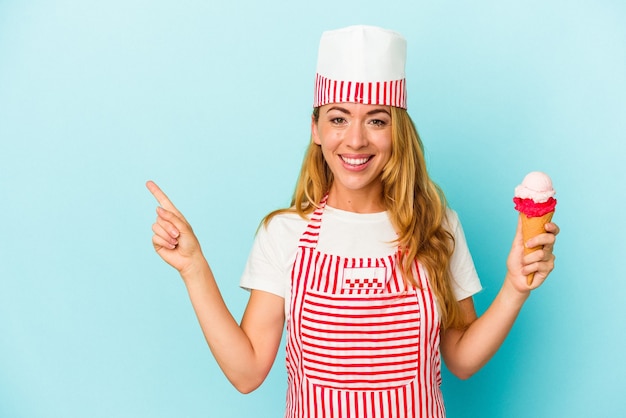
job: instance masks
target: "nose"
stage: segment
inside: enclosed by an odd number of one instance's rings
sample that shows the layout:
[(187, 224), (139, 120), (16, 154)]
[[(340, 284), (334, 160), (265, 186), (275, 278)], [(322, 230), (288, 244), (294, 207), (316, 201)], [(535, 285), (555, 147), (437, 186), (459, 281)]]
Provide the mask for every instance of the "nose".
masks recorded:
[(367, 131), (361, 123), (351, 123), (346, 133), (345, 141), (348, 146), (354, 149), (359, 149), (367, 146), (369, 142), (367, 135)]

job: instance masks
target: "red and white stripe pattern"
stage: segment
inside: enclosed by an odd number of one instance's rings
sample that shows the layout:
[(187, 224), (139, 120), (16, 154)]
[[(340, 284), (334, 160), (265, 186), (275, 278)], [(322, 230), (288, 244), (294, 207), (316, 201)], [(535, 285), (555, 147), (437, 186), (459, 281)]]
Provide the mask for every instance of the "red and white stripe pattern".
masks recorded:
[(309, 381), (316, 385), (339, 389), (366, 390), (395, 388), (407, 385), (414, 379), (417, 371), (420, 317), (420, 312), (413, 293), (383, 295), (374, 295), (367, 297), (339, 297), (322, 293), (308, 292), (303, 301), (301, 331), (303, 350), (303, 365)]
[[(288, 391), (286, 418), (384, 418), (445, 417), (445, 412), (440, 388), (439, 321), (436, 305), (424, 271), (416, 261), (414, 271), (421, 288), (407, 287), (398, 273), (396, 256), (381, 258), (348, 258), (320, 253), (316, 249), (325, 201), (321, 203), (301, 238), (300, 245), (292, 273), (292, 291), (287, 346)], [(351, 278), (355, 278), (354, 269), (384, 270), (384, 288), (352, 288), (345, 285), (342, 275), (345, 269), (351, 269)]]
[(330, 103), (341, 103), (346, 102), (367, 104), (386, 105), (407, 109), (406, 96), (406, 83), (405, 79), (373, 82), (363, 82), (332, 80), (319, 74), (316, 74), (314, 98), (314, 107), (318, 107)]

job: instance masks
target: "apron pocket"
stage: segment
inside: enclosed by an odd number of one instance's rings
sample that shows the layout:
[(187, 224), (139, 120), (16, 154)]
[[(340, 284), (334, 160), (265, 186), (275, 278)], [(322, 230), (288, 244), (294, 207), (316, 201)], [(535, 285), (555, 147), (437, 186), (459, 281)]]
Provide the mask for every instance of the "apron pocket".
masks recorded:
[(414, 290), (399, 294), (349, 295), (336, 295), (320, 293), (309, 290), (303, 300), (301, 323), (304, 374), (311, 383), (328, 388), (350, 390), (387, 390), (405, 386), (416, 378), (419, 361), (419, 349), (421, 317), (416, 295)]

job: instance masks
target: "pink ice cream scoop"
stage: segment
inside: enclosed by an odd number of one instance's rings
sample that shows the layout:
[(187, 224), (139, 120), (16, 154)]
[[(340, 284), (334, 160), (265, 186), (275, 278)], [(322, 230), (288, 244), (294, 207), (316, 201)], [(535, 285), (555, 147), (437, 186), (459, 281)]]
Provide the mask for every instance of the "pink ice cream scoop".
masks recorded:
[(547, 174), (536, 171), (526, 175), (521, 184), (515, 188), (515, 198), (514, 196), (515, 209), (529, 217), (540, 217), (550, 212), (554, 212), (557, 201), (554, 198), (555, 192), (553, 188), (551, 179)]

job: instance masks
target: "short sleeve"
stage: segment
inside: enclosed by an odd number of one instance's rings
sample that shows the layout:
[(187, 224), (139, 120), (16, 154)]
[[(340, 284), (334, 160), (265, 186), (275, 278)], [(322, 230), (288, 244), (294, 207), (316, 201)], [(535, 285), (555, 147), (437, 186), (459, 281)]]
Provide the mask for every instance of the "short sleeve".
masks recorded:
[(482, 290), (482, 288), (472, 257), (468, 247), (462, 227), (457, 214), (449, 208), (448, 213), (448, 224), (449, 230), (453, 233), (455, 241), (455, 247), (450, 262), (450, 268), (452, 280), (452, 288), (457, 300), (461, 300), (466, 298), (472, 296)]
[(297, 215), (293, 214), (276, 215), (267, 225), (262, 224), (257, 233), (240, 281), (240, 287), (249, 290), (262, 290), (288, 299), (291, 268), (295, 259), (299, 238), (307, 223)]

